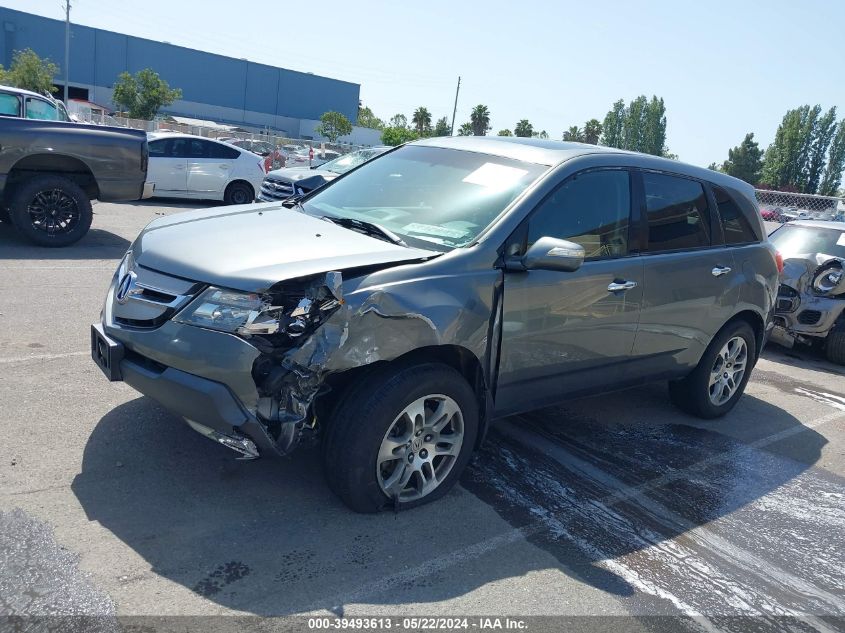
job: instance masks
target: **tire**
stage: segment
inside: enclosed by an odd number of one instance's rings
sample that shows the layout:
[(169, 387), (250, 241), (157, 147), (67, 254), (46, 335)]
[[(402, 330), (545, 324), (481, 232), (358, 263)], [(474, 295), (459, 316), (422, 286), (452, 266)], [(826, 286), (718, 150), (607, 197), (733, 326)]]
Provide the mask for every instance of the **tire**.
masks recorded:
[[(394, 366), (367, 376), (367, 380), (352, 386), (337, 405), (323, 440), (323, 463), (325, 476), (330, 489), (355, 512), (370, 513), (386, 508), (409, 509), (435, 500), (445, 495), (458, 479), (470, 458), (474, 448), (478, 431), (478, 407), (475, 393), (460, 373), (448, 366), (433, 363), (408, 366), (398, 369)], [(413, 431), (405, 408), (422, 412)], [(433, 415), (438, 411), (453, 412), (437, 431), (434, 424), (440, 418)], [(385, 489), (385, 485), (392, 485), (390, 496)], [(426, 486), (424, 474), (430, 482)], [(448, 456), (442, 453), (450, 449)]]
[(825, 339), (825, 357), (831, 362), (840, 365), (845, 365), (845, 331), (832, 330)]
[[(703, 419), (714, 419), (725, 415), (734, 407), (742, 395), (756, 361), (756, 337), (750, 325), (743, 321), (734, 321), (729, 323), (716, 335), (707, 348), (695, 369), (684, 379), (668, 383), (671, 402), (687, 413)], [(722, 384), (722, 376), (736, 372), (737, 361), (727, 362), (722, 355), (729, 343), (734, 343), (741, 339), (745, 346), (744, 371), (739, 379), (733, 379), (727, 384)], [(715, 376), (720, 373), (719, 383), (712, 385), (712, 390), (716, 395), (711, 395), (711, 377)], [(718, 362), (720, 371), (715, 372)], [(723, 402), (719, 400), (728, 396)], [(728, 351), (738, 348), (734, 347)]]
[(255, 194), (251, 186), (247, 183), (239, 181), (230, 184), (226, 189), (224, 196), (224, 201), (226, 205), (244, 204), (248, 204), (253, 202), (255, 198)]
[(91, 203), (86, 194), (78, 184), (63, 176), (48, 174), (31, 178), (18, 185), (9, 200), (9, 213), (12, 223), (21, 234), (35, 244), (50, 247), (62, 247), (75, 243), (87, 233), (91, 225), (93, 214)]

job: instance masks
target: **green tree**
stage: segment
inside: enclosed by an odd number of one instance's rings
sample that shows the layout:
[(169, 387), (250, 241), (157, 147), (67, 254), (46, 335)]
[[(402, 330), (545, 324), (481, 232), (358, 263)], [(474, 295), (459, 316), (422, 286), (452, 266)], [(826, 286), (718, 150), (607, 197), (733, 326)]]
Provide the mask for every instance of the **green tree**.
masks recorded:
[(721, 172), (721, 167), (714, 162), (712, 162), (709, 166), (708, 164), (708, 169), (714, 171)]
[(504, 137), (512, 137), (514, 136), (513, 131), (512, 133), (510, 129), (501, 129), (497, 134), (497, 136)]
[(407, 127), (388, 126), (383, 129), (381, 138), (383, 145), (394, 146), (420, 138), (415, 130)]
[(474, 132), (473, 126), (471, 122), (464, 122), (459, 128), (458, 132), (458, 136), (473, 136)]
[(836, 195), (841, 182), (843, 169), (845, 169), (845, 118), (839, 122), (837, 130), (830, 146), (826, 168), (819, 187), (818, 194), (831, 196)]
[(437, 120), (434, 128), (433, 135), (437, 137), (447, 136), (451, 136), (451, 127), (447, 118), (444, 116)]
[(157, 72), (147, 68), (137, 72), (134, 76), (127, 72), (122, 72), (114, 86), (112, 101), (122, 110), (128, 113), (130, 118), (152, 120), (158, 112), (160, 108), (171, 104), (182, 97), (182, 91), (178, 89), (171, 89), (168, 83), (159, 77)]
[(470, 120), (474, 136), (484, 136), (491, 128), (489, 124), (490, 122), (490, 114), (487, 106), (480, 104), (472, 109)]
[(594, 118), (586, 122), (583, 129), (583, 142), (595, 145), (597, 145), (602, 132), (602, 123)]
[(415, 110), (412, 118), (412, 122), (416, 131), (419, 136), (426, 136), (431, 134), (431, 125), (432, 117), (430, 112), (424, 107), (420, 107)]
[(649, 101), (644, 94), (632, 100), (626, 107), (623, 99), (615, 102), (606, 116), (602, 125), (601, 143), (604, 145), (661, 156), (665, 156), (666, 124), (665, 105), (663, 99), (655, 96)]
[(329, 111), (320, 116), (320, 123), (315, 128), (315, 133), (328, 139), (332, 143), (336, 142), (339, 137), (351, 134), (353, 126), (347, 117), (341, 113), (334, 111)]
[(521, 119), (516, 125), (514, 132), (515, 136), (529, 138), (533, 136), (533, 127), (531, 123), (526, 119)]
[(404, 114), (398, 113), (400, 114), (396, 114), (391, 118), (389, 123), (390, 127), (401, 128), (407, 128), (407, 118)]
[(15, 51), (13, 55), (12, 62), (9, 69), (5, 69), (0, 64), (0, 83), (43, 94), (57, 91), (53, 84), (54, 78), (59, 73), (59, 67), (48, 58), (42, 59), (31, 49)]
[(763, 153), (760, 149), (758, 143), (754, 141), (754, 133), (748, 133), (740, 145), (728, 150), (728, 158), (718, 170), (745, 181), (755, 186), (759, 181), (762, 168), (762, 157)]
[(836, 158), (833, 145), (839, 133), (835, 120), (836, 110), (832, 108), (822, 115), (822, 107), (805, 105), (786, 112), (776, 132), (774, 141), (766, 150), (761, 180), (767, 187), (778, 189), (808, 193), (815, 193), (823, 188), (823, 183), (839, 182), (840, 174), (829, 173), (830, 159)]
[(623, 148), (623, 132), (625, 120), (625, 101), (621, 99), (614, 103), (611, 109), (607, 114), (602, 125), (602, 131), (601, 144), (610, 147), (619, 148)]
[(532, 136), (535, 138), (544, 139), (548, 139), (549, 137), (548, 133), (544, 130), (539, 131), (541, 132), (535, 132)]
[(384, 121), (377, 117), (369, 107), (359, 107), (357, 123), (356, 124), (361, 127), (382, 130), (385, 126)]
[(584, 135), (582, 130), (577, 126), (571, 126), (568, 130), (564, 131), (562, 136), (562, 140), (566, 141), (575, 142), (584, 142)]

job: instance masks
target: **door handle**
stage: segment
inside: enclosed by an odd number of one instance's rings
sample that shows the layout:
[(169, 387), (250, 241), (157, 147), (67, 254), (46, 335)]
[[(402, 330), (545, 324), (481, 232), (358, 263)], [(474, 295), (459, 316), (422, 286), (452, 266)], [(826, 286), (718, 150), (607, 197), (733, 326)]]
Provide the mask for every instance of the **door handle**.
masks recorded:
[(715, 277), (719, 277), (730, 273), (732, 269), (729, 267), (725, 267), (717, 266), (712, 269), (711, 273)]
[(610, 292), (622, 292), (636, 288), (638, 286), (637, 282), (632, 281), (616, 282), (614, 281), (608, 285), (607, 290)]

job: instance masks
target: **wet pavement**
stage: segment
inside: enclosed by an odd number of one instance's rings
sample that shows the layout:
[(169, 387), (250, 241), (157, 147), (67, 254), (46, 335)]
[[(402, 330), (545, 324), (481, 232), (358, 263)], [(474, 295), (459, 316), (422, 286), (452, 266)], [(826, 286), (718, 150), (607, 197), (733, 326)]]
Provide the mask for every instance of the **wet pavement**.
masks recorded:
[[(87, 356), (88, 325), (97, 318), (106, 285), (128, 241), (154, 215), (178, 212), (181, 204), (96, 205), (95, 232), (76, 248), (48, 252), (24, 246), (0, 224), (0, 432), (5, 446), (0, 475), (0, 614), (88, 614), (106, 630), (112, 615), (210, 615), (361, 614), (635, 616), (625, 628), (649, 630), (843, 630), (845, 600), (845, 371), (808, 350), (767, 349), (737, 410), (721, 421), (703, 422), (680, 413), (669, 404), (664, 385), (653, 385), (510, 418), (498, 424), (454, 491), (435, 504), (396, 515), (352, 515), (326, 490), (316, 450), (301, 451), (288, 460), (236, 462), (228, 451), (200, 437), (153, 402), (122, 384), (108, 384)], [(667, 625), (660, 615), (683, 616)]]

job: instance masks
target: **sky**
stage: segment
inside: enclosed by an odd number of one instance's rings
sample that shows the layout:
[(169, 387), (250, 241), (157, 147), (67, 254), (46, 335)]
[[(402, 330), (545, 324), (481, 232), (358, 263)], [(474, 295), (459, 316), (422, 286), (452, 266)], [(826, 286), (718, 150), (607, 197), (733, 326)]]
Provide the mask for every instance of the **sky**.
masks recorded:
[[(738, 145), (749, 131), (764, 149), (771, 141), (786, 110), (808, 103), (837, 108), (839, 119), (845, 118), (845, 48), (841, 40), (845, 3), (841, 0), (703, 0), (573, 1), (428, 0), (423, 3), (378, 0), (301, 2), (245, 0), (147, 0), (129, 3), (112, 0), (71, 0), (73, 22), (361, 84), (361, 101), (385, 121), (398, 112), (410, 118), (415, 108), (425, 105), (435, 118), (452, 115), (457, 78), (462, 77), (455, 127), (468, 120), (472, 107), (485, 103), (491, 114), (492, 135), (524, 118), (556, 140), (564, 130), (592, 118), (602, 120), (614, 101), (643, 95), (663, 97), (667, 111), (667, 146), (683, 161), (704, 166), (727, 159), (728, 148)], [(63, 20), (61, 0), (3, 0), (3, 6)]]

